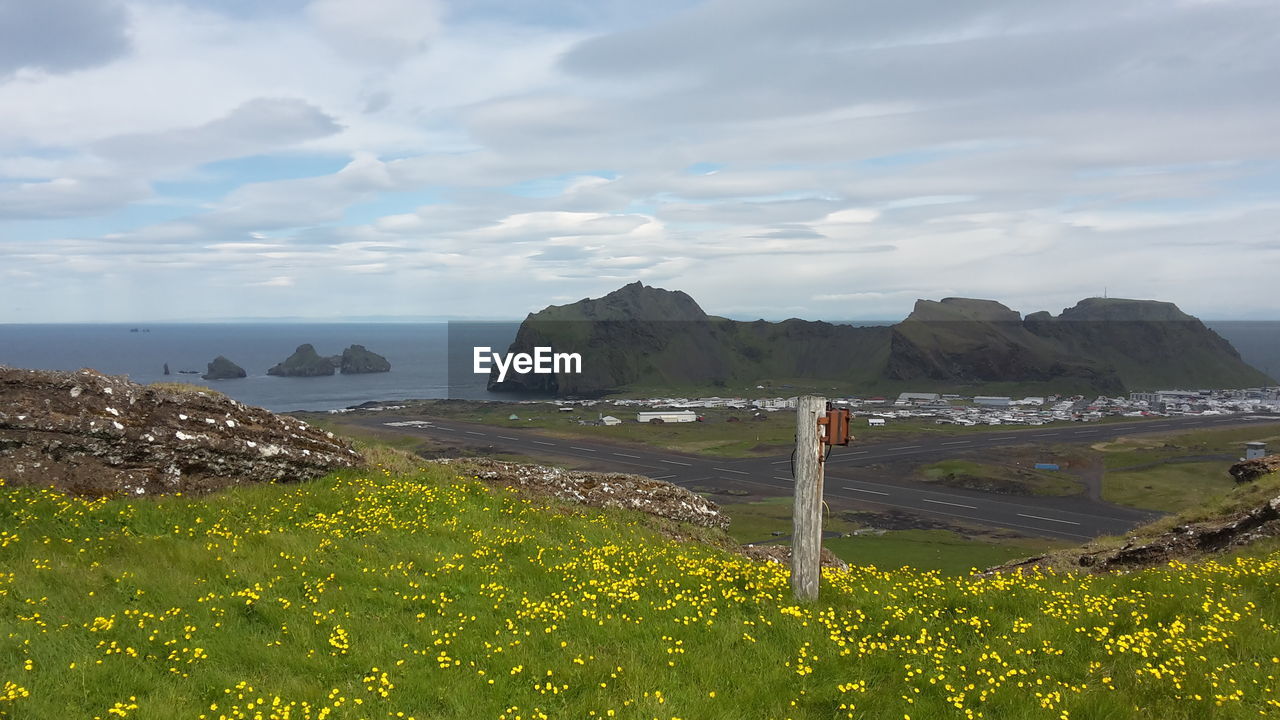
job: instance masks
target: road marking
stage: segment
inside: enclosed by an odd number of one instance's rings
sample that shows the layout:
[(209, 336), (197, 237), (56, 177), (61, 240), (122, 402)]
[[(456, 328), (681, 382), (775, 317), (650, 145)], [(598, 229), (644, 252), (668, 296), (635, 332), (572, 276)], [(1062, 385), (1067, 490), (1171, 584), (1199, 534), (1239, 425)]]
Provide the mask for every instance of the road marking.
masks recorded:
[(519, 441), (519, 438), (507, 436), (495, 436), (501, 439), (503, 439), (513, 441)]
[(1020, 513), (1016, 513), (1020, 516), (1023, 517), (1055, 522), (1074, 525), (1080, 525), (1080, 523), (1076, 522), (1052, 518)]
[(455, 431), (453, 428), (435, 425), (433, 429), (448, 431), (452, 432)]
[(679, 465), (689, 467), (693, 464), (687, 463), (683, 462), (667, 460), (664, 459), (659, 461), (668, 464)]
[(465, 431), (467, 435), (468, 434), (483, 436), (487, 434), (485, 433), (474, 431)]
[(914, 445), (910, 446), (905, 446), (894, 448), (889, 449), (890, 452), (903, 450), (920, 448), (920, 445)]
[(925, 498), (922, 498), (922, 501), (936, 504), (940, 504), (971, 509), (977, 509), (976, 506), (967, 505), (956, 503), (949, 502), (945, 501), (933, 500)]
[(944, 446), (949, 445), (967, 444), (973, 441), (965, 440), (963, 441), (954, 441), (942, 443), (940, 444)]
[(665, 475), (663, 476), (657, 476), (651, 477), (651, 479), (658, 480), (669, 479), (667, 478), (677, 477), (674, 475)]
[(744, 471), (740, 471), (736, 470), (723, 468), (714, 467), (711, 469), (718, 471), (739, 474), (744, 475), (748, 475), (749, 473)]
[(552, 446), (556, 445), (556, 443), (547, 442), (534, 440), (534, 443), (543, 445)]
[(581, 447), (573, 446), (569, 446), (570, 449), (589, 452), (599, 452), (593, 449)]
[(786, 464), (792, 462), (790, 458), (786, 460), (774, 461), (769, 464)]
[(1099, 430), (1078, 430), (1073, 432), (1073, 434), (1086, 434), (1099, 432)]
[(794, 482), (794, 478), (775, 476), (773, 476), (773, 479), (781, 480), (783, 481), (790, 482)]
[(890, 494), (886, 492), (849, 487), (842, 487), (842, 489), (858, 492), (887, 496)]
[(1017, 438), (1018, 440), (1017, 436), (1009, 436), (1007, 437), (997, 438), (993, 438), (993, 441), (1016, 440)]
[(1043, 433), (1034, 435), (1031, 437), (1046, 437), (1058, 435), (1059, 433), (1055, 432), (1053, 433)]
[(636, 459), (640, 459), (640, 456), (614, 452), (615, 453), (610, 453), (615, 456), (626, 457)]

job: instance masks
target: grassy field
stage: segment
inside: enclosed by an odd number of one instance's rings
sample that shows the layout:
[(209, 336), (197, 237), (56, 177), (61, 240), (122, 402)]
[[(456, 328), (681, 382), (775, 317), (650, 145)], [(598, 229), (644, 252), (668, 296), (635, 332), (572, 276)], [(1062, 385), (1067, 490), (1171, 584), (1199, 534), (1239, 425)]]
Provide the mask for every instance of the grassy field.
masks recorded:
[[(786, 454), (794, 444), (795, 416), (793, 411), (767, 412), (763, 421), (753, 419), (754, 411), (713, 408), (696, 410), (706, 422), (647, 424), (634, 422), (637, 408), (603, 404), (562, 413), (554, 403), (489, 403), (458, 401), (420, 401), (407, 410), (382, 413), (389, 420), (402, 417), (430, 417), (449, 418), (501, 428), (526, 428), (569, 439), (586, 439), (636, 443), (675, 451), (729, 457), (747, 457)], [(931, 419), (890, 420), (884, 427), (869, 427), (865, 418), (853, 418), (854, 444), (873, 442), (959, 436), (988, 432), (1009, 432), (1011, 426), (976, 426), (940, 425)], [(594, 421), (601, 415), (614, 415), (625, 422), (614, 426), (583, 425), (581, 421)], [(340, 416), (333, 421), (341, 427), (347, 427)], [(1132, 418), (1117, 418), (1116, 422)]]
[(204, 498), (77, 500), (52, 491), (0, 488), (0, 718), (287, 719), (440, 718), (914, 718), (1244, 718), (1280, 712), (1275, 680), (1280, 671), (1280, 554), (1101, 578), (1040, 574), (981, 579), (869, 567), (824, 574), (822, 599), (811, 606), (791, 602), (785, 567), (755, 563), (703, 545), (675, 543), (652, 535), (628, 512), (553, 512), (437, 470), (404, 475), (386, 470), (349, 472), (305, 485), (246, 487)]
[(1146, 509), (1176, 512), (1212, 503), (1227, 496), (1236, 485), (1226, 471), (1235, 459), (1243, 455), (1245, 442), (1257, 440), (1280, 445), (1280, 424), (1268, 423), (1228, 429), (1133, 435), (1093, 446), (1101, 455), (1106, 470), (1103, 481), (1103, 498), (1108, 501)]
[(1040, 471), (1032, 468), (1016, 467), (1002, 464), (982, 463), (965, 460), (946, 460), (924, 466), (918, 471), (922, 480), (952, 487), (960, 487), (1016, 494), (1056, 496), (1066, 496), (1080, 494), (1084, 489), (1081, 484), (1062, 472)]
[[(1016, 538), (970, 537), (950, 530), (936, 529), (888, 530), (880, 534), (862, 534), (851, 537), (829, 538), (823, 544), (839, 557), (849, 563), (889, 568), (908, 566), (921, 570), (937, 571), (946, 575), (965, 575), (975, 567), (981, 569), (1014, 559), (1033, 555), (1064, 546), (1062, 542), (1041, 538)], [(721, 503), (721, 510), (731, 517), (729, 533), (738, 543), (768, 542), (773, 540), (775, 532), (789, 536), (792, 529), (792, 502), (790, 498), (775, 498), (770, 500), (748, 503)], [(866, 529), (864, 525), (844, 520), (838, 514), (825, 519), (823, 529), (847, 534)]]
[(1229, 463), (1220, 462), (1167, 463), (1157, 467), (1131, 471), (1107, 471), (1103, 488), (1103, 498), (1109, 502), (1147, 509), (1174, 512), (1197, 506), (1209, 500), (1223, 496), (1234, 488), (1236, 482), (1225, 472)]

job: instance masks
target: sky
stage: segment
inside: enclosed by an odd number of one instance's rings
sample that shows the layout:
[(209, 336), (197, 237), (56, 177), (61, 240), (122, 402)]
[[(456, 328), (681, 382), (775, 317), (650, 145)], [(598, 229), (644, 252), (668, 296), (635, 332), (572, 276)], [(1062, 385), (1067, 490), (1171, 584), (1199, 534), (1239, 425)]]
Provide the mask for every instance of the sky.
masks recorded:
[(892, 319), (905, 317), (917, 298), (988, 297), (1025, 312), (1058, 311), (1090, 296), (1160, 299), (1207, 319), (1280, 319), (1276, 290), (1280, 258), (1280, 4), (1270, 0), (971, 0), (708, 0), (546, 0), (535, 3), (464, 0), (0, 0), (0, 322), (153, 322), (272, 318), (520, 318), (549, 304), (600, 296), (631, 281), (688, 292), (710, 313), (737, 318)]

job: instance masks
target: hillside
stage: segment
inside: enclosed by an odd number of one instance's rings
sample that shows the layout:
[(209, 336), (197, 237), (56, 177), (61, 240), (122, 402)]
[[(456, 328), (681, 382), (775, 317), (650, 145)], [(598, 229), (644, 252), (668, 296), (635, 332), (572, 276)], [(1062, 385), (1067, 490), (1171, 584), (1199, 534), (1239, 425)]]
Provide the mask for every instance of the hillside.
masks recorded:
[(302, 484), (241, 487), (213, 496), (81, 500), (42, 488), (0, 487), (0, 718), (344, 718), (905, 718), (1246, 718), (1278, 712), (1280, 555), (1227, 559), (1121, 575), (1080, 576), (1041, 572), (976, 579), (867, 567), (825, 572), (820, 603), (799, 607), (790, 600), (785, 567), (751, 561), (704, 544), (674, 542), (649, 530), (645, 515), (540, 504), (435, 467), (404, 473), (381, 466)]
[(634, 387), (719, 387), (801, 379), (837, 382), (866, 392), (906, 388), (946, 391), (999, 383), (1056, 392), (1116, 393), (1165, 387), (1242, 387), (1266, 384), (1270, 379), (1244, 362), (1230, 344), (1193, 317), (1166, 302), (1090, 298), (1054, 317), (1045, 311), (1023, 316), (995, 301), (958, 298), (918, 301), (909, 317), (891, 327), (858, 327), (800, 320), (740, 322), (708, 315), (685, 293), (644, 286), (637, 281), (601, 298), (546, 308), (525, 318), (509, 350), (525, 353), (540, 345), (583, 354), (582, 375), (511, 374), (501, 383), (491, 374), (490, 390), (585, 396), (608, 394)]

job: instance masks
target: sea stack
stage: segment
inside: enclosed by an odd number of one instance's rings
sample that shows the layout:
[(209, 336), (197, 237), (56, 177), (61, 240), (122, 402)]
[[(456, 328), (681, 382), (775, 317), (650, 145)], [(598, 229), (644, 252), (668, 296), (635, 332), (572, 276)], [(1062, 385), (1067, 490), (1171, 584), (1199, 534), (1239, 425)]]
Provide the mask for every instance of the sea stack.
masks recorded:
[(267, 371), (267, 375), (291, 377), (306, 377), (329, 376), (335, 374), (335, 367), (329, 359), (319, 355), (311, 344), (303, 344), (297, 348), (291, 356)]
[(224, 356), (220, 355), (207, 365), (207, 372), (201, 378), (208, 380), (215, 380), (245, 378), (247, 375), (246, 371), (241, 367)]
[(355, 374), (389, 372), (392, 366), (385, 357), (368, 350), (363, 346), (354, 344), (342, 352), (340, 363), (340, 373), (345, 374)]

